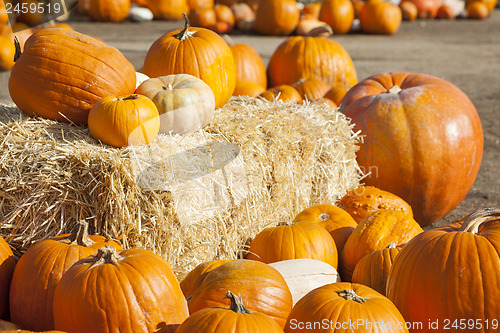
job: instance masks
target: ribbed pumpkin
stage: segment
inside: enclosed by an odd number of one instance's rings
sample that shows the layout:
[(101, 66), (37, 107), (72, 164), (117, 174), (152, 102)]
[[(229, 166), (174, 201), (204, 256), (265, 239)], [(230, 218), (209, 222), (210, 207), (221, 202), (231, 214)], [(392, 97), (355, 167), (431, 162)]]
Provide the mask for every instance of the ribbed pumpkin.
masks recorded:
[(146, 332), (175, 332), (176, 328), (188, 317), (188, 308), (176, 278), (169, 264), (159, 256), (147, 250), (141, 249), (130, 249), (117, 252), (113, 246), (107, 245), (98, 250), (98, 254), (92, 255), (77, 262), (64, 275), (55, 289), (53, 306), (55, 327), (61, 330), (84, 333), (131, 332), (137, 333)]
[(213, 307), (205, 308), (196, 312), (183, 322), (176, 331), (176, 333), (190, 333), (194, 332), (205, 333), (278, 333), (283, 332), (282, 328), (272, 319), (263, 313), (250, 311), (245, 308), (243, 299), (235, 295), (228, 289), (225, 298), (229, 299), (231, 303), (229, 308), (223, 307)]
[(422, 225), (427, 225), (446, 215), (462, 201), (474, 182), (480, 166), (483, 149), (483, 132), (478, 113), (468, 96), (452, 83), (434, 76), (415, 73), (383, 73), (369, 77), (350, 89), (343, 99), (341, 110), (355, 124), (354, 131), (359, 131), (366, 136), (357, 153), (357, 160), (361, 169), (374, 171), (364, 181), (366, 185), (371, 185), (392, 193), (400, 197), (411, 205), (416, 220)]
[(0, 236), (0, 319), (9, 319), (9, 291), (12, 277), (16, 263), (13, 252), (8, 244), (2, 236)]
[(209, 273), (213, 270), (222, 265), (230, 261), (231, 260), (224, 260), (214, 260), (206, 262), (199, 264), (186, 275), (180, 283), (181, 289), (184, 295), (188, 298), (196, 292), (207, 275)]
[(144, 63), (143, 72), (151, 78), (173, 74), (189, 74), (199, 78), (209, 85), (215, 97), (215, 107), (218, 108), (224, 105), (232, 95), (236, 82), (236, 72), (234, 59), (231, 50), (223, 38), (214, 32), (204, 28), (191, 28), (186, 15), (185, 18), (186, 22), (184, 28), (167, 33), (154, 42), (148, 51)]
[(257, 260), (265, 263), (269, 263), (292, 259), (299, 259), (304, 258), (322, 260), (337, 269), (338, 257), (337, 249), (333, 239), (326, 229), (314, 222), (297, 222), (299, 223), (281, 224), (275, 227), (270, 227), (265, 229), (258, 233), (250, 243), (248, 251), (247, 259)]
[[(456, 223), (428, 230), (415, 237), (403, 248), (394, 261), (387, 283), (387, 297), (393, 301), (408, 322), (438, 322), (440, 328), (449, 321), (447, 332), (474, 332), (489, 333), (498, 332), (498, 323), (500, 311), (500, 290), (499, 286), (500, 276), (500, 208), (491, 208), (478, 210)], [(438, 331), (425, 325), (419, 332), (426, 333)]]
[(210, 270), (204, 277), (192, 294), (185, 294), (191, 314), (204, 308), (216, 306), (226, 306), (230, 304), (229, 300), (224, 298), (225, 293), (230, 290), (245, 299), (246, 308), (251, 311), (261, 312), (272, 317), (282, 328), (292, 307), (292, 296), (285, 280), (277, 270), (266, 264), (253, 260), (239, 259), (229, 261)]
[(267, 0), (265, 1), (260, 1), (256, 14), (254, 24), (254, 28), (259, 34), (268, 35), (289, 35), (296, 27), (299, 21), (300, 11), (297, 5), (297, 0)]
[(131, 145), (150, 144), (158, 134), (160, 126), (160, 119), (157, 107), (150, 99), (141, 95), (133, 94), (128, 96), (118, 97), (112, 96), (104, 98), (97, 102), (89, 113), (88, 124), (90, 132), (94, 138), (114, 147), (123, 147)]
[(233, 55), (236, 67), (236, 81), (250, 81), (262, 86), (263, 90), (267, 88), (267, 77), (266, 68), (260, 55), (252, 46), (244, 43), (234, 43), (234, 41), (228, 37), (224, 37), (230, 48)]
[(379, 34), (393, 34), (397, 32), (402, 22), (402, 14), (399, 7), (385, 0), (367, 0), (365, 3), (359, 14), (360, 26), (362, 31), (366, 33)]
[(358, 225), (348, 238), (340, 255), (339, 260), (339, 272), (343, 281), (352, 281), (352, 275), (356, 265), (361, 258), (375, 251), (380, 250), (392, 243), (399, 245), (406, 243), (414, 237), (423, 231), (417, 222), (409, 215), (401, 211), (385, 210), (380, 210), (373, 213), (361, 222)]
[[(384, 209), (396, 210), (404, 212), (412, 216), (413, 212), (411, 206), (399, 197), (389, 192), (385, 191), (373, 186), (360, 186), (354, 189), (348, 190), (346, 194), (340, 199), (338, 205), (350, 214), (357, 223), (359, 223), (372, 213), (379, 210)], [(376, 172), (376, 170), (365, 170), (365, 172), (370, 171)]]
[(293, 85), (297, 90), (300, 94), (302, 98), (311, 101), (318, 100), (324, 97), (326, 93), (330, 88), (330, 85), (326, 82), (322, 80), (313, 78), (306, 78), (298, 81)]
[(148, 79), (137, 88), (136, 93), (146, 96), (153, 101), (157, 108), (160, 116), (160, 132), (167, 133), (183, 133), (200, 129), (209, 124), (213, 117), (215, 110), (215, 97), (210, 87), (200, 79), (191, 75), (185, 74), (177, 74)]
[(299, 103), (303, 102), (302, 98), (300, 94), (293, 86), (289, 85), (278, 85), (280, 86), (271, 87), (259, 95), (269, 101), (280, 100), (290, 102)]
[(345, 243), (350, 235), (357, 226), (357, 222), (351, 217), (351, 215), (341, 208), (328, 204), (322, 204), (306, 208), (302, 211), (294, 218), (293, 222), (314, 222), (319, 224), (327, 230), (334, 240), (336, 245), (338, 254), (341, 253)]
[(331, 89), (326, 92), (324, 97), (332, 100), (336, 105), (340, 105), (342, 99), (350, 88), (352, 87), (348, 86), (342, 85), (338, 85), (331, 88)]
[(15, 104), (26, 114), (78, 124), (87, 124), (88, 114), (93, 105), (103, 97), (112, 96), (121, 96), (133, 93), (135, 89), (136, 78), (134, 66), (125, 58), (121, 52), (92, 37), (67, 29), (52, 28), (39, 30), (26, 42), (24, 51), (12, 69), (9, 81), (9, 89), (10, 95)]
[[(378, 332), (407, 333), (408, 331), (405, 327), (405, 319), (391, 301), (382, 295), (370, 288), (359, 284), (340, 282), (326, 285), (318, 288), (308, 293), (295, 305), (288, 318), (284, 332), (288, 333), (317, 332), (353, 332), (374, 333)], [(328, 325), (322, 329), (317, 326)]]
[(87, 223), (78, 223), (71, 234), (65, 234), (36, 243), (29, 248), (21, 257), (15, 268), (10, 289), (10, 309), (12, 321), (24, 328), (34, 330), (47, 330), (54, 329), (52, 302), (55, 288), (63, 275), (75, 262), (97, 252), (98, 248), (109, 244), (120, 248), (119, 244), (99, 235), (88, 235), (87, 228)]
[(322, 5), (320, 11), (319, 16), (319, 20), (329, 24), (332, 29), (334, 34), (344, 34), (349, 32), (353, 23), (355, 15), (353, 3), (349, 0), (325, 0)]
[(338, 85), (345, 85), (352, 86), (357, 83), (357, 78), (355, 69), (351, 58), (347, 51), (337, 42), (330, 38), (307, 36), (309, 37), (297, 36), (291, 36), (281, 43), (271, 56), (268, 66), (268, 77), (270, 86), (276, 86), (284, 84), (292, 84), (303, 78), (314, 78), (322, 80), (333, 86)]
[(190, 9), (187, 0), (148, 0), (146, 4), (145, 3), (146, 8), (150, 9), (153, 14), (155, 19), (160, 20), (176, 20), (182, 18), (184, 13), (188, 13)]
[(389, 273), (393, 263), (396, 257), (401, 250), (402, 246), (397, 246), (396, 243), (392, 243), (380, 250), (378, 250), (361, 258), (356, 265), (352, 277), (352, 282), (365, 285), (375, 290), (385, 296), (386, 294), (386, 285)]
[(129, 16), (129, 12), (131, 7), (131, 0), (115, 0), (111, 1), (107, 0), (90, 0), (88, 6), (88, 14), (93, 20), (103, 22), (119, 22), (125, 20)]

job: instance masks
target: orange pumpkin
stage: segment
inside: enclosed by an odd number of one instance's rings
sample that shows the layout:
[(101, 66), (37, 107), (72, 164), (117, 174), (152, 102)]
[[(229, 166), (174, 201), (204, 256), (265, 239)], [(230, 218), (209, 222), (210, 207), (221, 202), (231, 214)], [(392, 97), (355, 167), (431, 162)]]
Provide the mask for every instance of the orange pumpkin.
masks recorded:
[(343, 85), (339, 85), (333, 87), (329, 90), (326, 92), (324, 97), (327, 98), (331, 99), (335, 104), (340, 105), (342, 99), (350, 88), (350, 87)]
[(258, 261), (242, 259), (237, 260), (231, 260), (210, 270), (204, 277), (192, 294), (184, 294), (188, 302), (190, 314), (208, 307), (229, 305), (230, 301), (224, 298), (226, 291), (230, 290), (245, 299), (247, 309), (253, 312), (261, 312), (271, 317), (283, 328), (287, 317), (292, 307), (292, 295), (282, 275), (274, 268), (268, 265)]
[(217, 21), (215, 28), (212, 29), (218, 33), (228, 33), (232, 31), (235, 25), (235, 19), (234, 14), (230, 7), (226, 5), (222, 4), (217, 4), (213, 7), (215, 12)]
[(119, 22), (125, 20), (129, 16), (129, 12), (131, 7), (131, 0), (114, 0), (111, 2), (108, 0), (90, 0), (88, 6), (88, 13), (91, 18), (96, 21), (105, 22)]
[(175, 332), (180, 333), (205, 332), (206, 333), (236, 333), (240, 332), (265, 333), (278, 333), (283, 332), (282, 328), (272, 319), (268, 316), (259, 312), (252, 312), (246, 309), (243, 303), (243, 299), (234, 295), (231, 291), (227, 291), (225, 298), (229, 299), (231, 303), (229, 308), (221, 307), (211, 307), (200, 310), (193, 314), (181, 324)]
[[(284, 332), (289, 333), (324, 332), (376, 332), (409, 333), (405, 326), (405, 319), (391, 301), (382, 295), (370, 288), (359, 284), (340, 282), (325, 285), (311, 291), (298, 301), (289, 315)], [(327, 326), (320, 326), (324, 329), (318, 328), (319, 324)]]
[(153, 14), (155, 19), (160, 20), (176, 20), (182, 18), (184, 13), (188, 13), (190, 9), (188, 4), (188, 0), (160, 0), (162, 1), (154, 0), (149, 0), (145, 5), (146, 8), (150, 9)]
[(334, 34), (344, 34), (349, 32), (352, 26), (354, 19), (355, 14), (354, 7), (351, 0), (325, 0), (321, 8), (319, 15), (319, 20), (329, 24), (332, 29)]
[(418, 234), (424, 231), (412, 217), (403, 212), (390, 210), (380, 210), (373, 213), (361, 222), (358, 225), (348, 238), (340, 255), (339, 260), (339, 270), (342, 280), (347, 281), (352, 281), (352, 275), (356, 265), (363, 256), (384, 248), (392, 243), (399, 245), (406, 243)]
[(79, 14), (83, 16), (87, 16), (89, 13), (90, 4), (90, 0), (78, 0), (77, 7), (78, 14)]
[(12, 40), (9, 36), (0, 35), (0, 71), (7, 71), (11, 69), (14, 65), (14, 57), (16, 53), (16, 49)]
[(347, 51), (337, 42), (332, 39), (323, 37), (315, 37), (291, 36), (281, 43), (273, 53), (269, 61), (268, 68), (268, 75), (269, 85), (273, 87), (284, 84), (291, 85), (303, 78), (313, 78), (322, 80), (328, 83), (332, 86), (339, 85), (345, 85), (352, 86), (357, 83), (357, 75), (351, 58)]
[(215, 11), (212, 6), (199, 9), (189, 11), (189, 20), (191, 25), (195, 27), (203, 27), (208, 29), (212, 29), (217, 23), (217, 19)]
[(3, 237), (0, 235), (0, 318), (5, 319), (9, 319), (9, 291), (11, 283), (12, 276), (15, 268), (16, 262), (14, 255), (10, 247)]
[[(489, 333), (498, 332), (498, 316), (500, 312), (500, 289), (497, 284), (500, 279), (500, 208), (488, 208), (476, 211), (456, 223), (428, 230), (418, 235), (405, 245), (394, 261), (387, 283), (387, 296), (400, 310), (406, 321), (411, 322), (423, 321), (428, 322), (450, 323), (449, 332), (457, 332), (473, 331)], [(431, 333), (437, 331), (425, 325), (419, 332)], [(461, 324), (466, 319), (474, 319), (466, 323), (466, 328)], [(482, 328), (476, 326), (478, 322), (482, 324)]]
[(261, 1), (258, 7), (255, 18), (254, 25), (255, 30), (260, 34), (267, 35), (289, 35), (296, 27), (299, 21), (300, 11), (295, 0), (267, 0), (265, 1)]
[(259, 85), (265, 90), (267, 87), (267, 79), (266, 68), (260, 55), (252, 46), (244, 43), (234, 43), (234, 41), (228, 37), (225, 37), (226, 41), (230, 47), (233, 55), (236, 67), (236, 81), (248, 81), (253, 82)]
[(161, 331), (174, 333), (176, 329), (188, 316), (188, 308), (176, 278), (169, 264), (159, 256), (147, 250), (141, 249), (131, 249), (118, 252), (113, 246), (107, 245), (98, 250), (97, 254), (90, 256), (79, 261), (70, 268), (61, 279), (55, 290), (53, 305), (55, 328), (72, 332), (132, 332), (136, 333)]
[(88, 125), (90, 132), (94, 138), (114, 147), (124, 147), (129, 145), (148, 144), (157, 136), (160, 128), (160, 119), (158, 110), (155, 104), (149, 98), (141, 95), (134, 94), (121, 97), (115, 97), (111, 96), (99, 100), (90, 111), (88, 121)]
[(389, 273), (393, 263), (396, 257), (401, 250), (402, 246), (397, 246), (396, 243), (392, 243), (380, 250), (378, 250), (361, 258), (356, 265), (352, 277), (352, 282), (365, 285), (375, 290), (385, 296), (386, 294), (386, 286)]
[(337, 268), (338, 258), (337, 248), (332, 237), (326, 229), (314, 222), (299, 222), (301, 223), (281, 224), (275, 227), (270, 227), (265, 229), (258, 233), (250, 243), (246, 259), (256, 260), (266, 263), (270, 263), (293, 259), (314, 259), (323, 261), (331, 265), (332, 267)]
[(9, 22), (9, 17), (4, 1), (1, 1), (0, 4), (0, 25), (7, 25)]
[(274, 87), (268, 89), (259, 95), (269, 101), (279, 100), (297, 103), (302, 103), (302, 98), (300, 94), (293, 86), (289, 85), (282, 85)]
[(467, 8), (471, 3), (476, 2), (481, 2), (486, 5), (486, 6), (489, 12), (493, 11), (496, 6), (498, 2), (498, 0), (466, 0), (465, 3), (466, 10)]
[(454, 10), (451, 6), (447, 5), (443, 5), (438, 8), (437, 16), (436, 17), (440, 19), (454, 19), (456, 16), (456, 14)]
[(260, 95), (265, 92), (265, 87), (264, 89), (261, 85), (254, 83), (256, 82), (237, 80), (235, 89), (233, 93), (233, 96), (245, 96), (256, 97)]
[(372, 213), (379, 210), (384, 209), (396, 210), (404, 212), (413, 217), (413, 212), (411, 206), (399, 197), (391, 193), (372, 186), (361, 186), (350, 190), (343, 196), (339, 202), (339, 206), (347, 211), (358, 224)]
[(342, 101), (341, 111), (353, 121), (355, 131), (359, 130), (366, 136), (357, 154), (357, 160), (362, 170), (373, 170), (372, 174), (364, 179), (365, 183), (390, 192), (402, 198), (411, 205), (416, 220), (422, 225), (427, 225), (444, 216), (460, 203), (474, 183), (481, 162), (483, 147), (483, 135), (481, 123), (477, 111), (467, 95), (450, 82), (431, 75), (404, 73), (384, 73), (369, 77), (348, 92)]
[(203, 281), (210, 272), (220, 266), (230, 261), (231, 260), (224, 260), (214, 260), (202, 263), (198, 265), (188, 273), (180, 283), (181, 290), (188, 300), (189, 300), (201, 285)]
[(488, 17), (490, 13), (486, 4), (480, 1), (476, 1), (467, 5), (466, 9), (467, 17), (467, 18), (472, 19), (484, 19)]
[(184, 29), (175, 30), (164, 35), (154, 42), (148, 51), (144, 63), (143, 72), (151, 78), (173, 74), (190, 74), (203, 80), (214, 92), (216, 108), (223, 106), (232, 95), (236, 82), (236, 72), (234, 59), (231, 51), (224, 39), (214, 32), (204, 28), (191, 28), (186, 15)]
[(401, 24), (402, 18), (402, 14), (399, 7), (385, 0), (367, 0), (359, 15), (360, 25), (362, 31), (366, 33), (379, 34), (393, 34), (397, 32)]
[(418, 16), (418, 9), (414, 2), (408, 1), (401, 1), (399, 5), (400, 9), (402, 13), (402, 19), (405, 20), (410, 21), (414, 21)]
[(302, 79), (298, 81), (293, 85), (297, 90), (301, 96), (304, 100), (306, 99), (310, 101), (318, 100), (324, 97), (326, 93), (330, 88), (330, 85), (325, 81), (313, 78), (309, 78), (305, 79)]
[(10, 289), (10, 312), (12, 321), (24, 328), (34, 330), (47, 330), (54, 329), (53, 310), (51, 305), (53, 300), (55, 288), (62, 277), (71, 266), (79, 260), (97, 252), (98, 248), (108, 244), (120, 248), (119, 244), (99, 235), (88, 235), (88, 223), (78, 223), (71, 234), (65, 234), (36, 243), (29, 248), (21, 257), (15, 268)]
[[(15, 14), (19, 13), (16, 18), (16, 21), (25, 23), (30, 26), (35, 26), (38, 24), (43, 23), (42, 20), (44, 17), (44, 11), (38, 10), (40, 2), (37, 0), (21, 0), (18, 1), (20, 8)], [(21, 8), (27, 8), (28, 10), (24, 10)], [(36, 8), (36, 10), (31, 10), (32, 8)]]
[(121, 52), (92, 37), (67, 29), (52, 28), (39, 30), (26, 42), (24, 51), (12, 69), (9, 81), (9, 89), (10, 95), (15, 104), (26, 114), (78, 124), (87, 124), (88, 114), (92, 106), (100, 99), (106, 96), (119, 95), (126, 95), (134, 92), (136, 84), (135, 70), (132, 64), (125, 58)]
[(212, 0), (187, 0), (188, 8), (189, 6), (190, 10), (196, 10), (204, 8), (212, 8), (214, 5), (214, 1)]
[(318, 223), (328, 231), (334, 240), (336, 245), (338, 254), (342, 252), (344, 245), (348, 238), (357, 226), (357, 222), (351, 217), (351, 215), (341, 208), (328, 204), (322, 204), (307, 208), (302, 211), (294, 218), (293, 222), (313, 222)]
[(320, 12), (323, 2), (321, 1), (316, 1), (318, 2), (306, 3), (305, 2), (304, 7), (302, 10), (302, 14), (306, 14), (317, 19), (319, 19), (319, 16)]
[(418, 18), (423, 19), (432, 19), (436, 17), (439, 6), (436, 0), (401, 0), (404, 2), (409, 1), (413, 3), (414, 3), (417, 8), (418, 16)]

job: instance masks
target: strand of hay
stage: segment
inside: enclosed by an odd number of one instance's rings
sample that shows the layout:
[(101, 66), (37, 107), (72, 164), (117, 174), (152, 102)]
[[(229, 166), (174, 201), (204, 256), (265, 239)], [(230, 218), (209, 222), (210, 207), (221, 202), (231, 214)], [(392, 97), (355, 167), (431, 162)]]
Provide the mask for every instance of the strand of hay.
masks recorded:
[(0, 119), (0, 218), (2, 234), (19, 254), (26, 250), (32, 243), (71, 230), (75, 221), (88, 219), (91, 231), (122, 241), (124, 247), (141, 247), (154, 251), (166, 259), (180, 279), (200, 262), (223, 258), (236, 258), (248, 239), (264, 228), (285, 220), (291, 220), (297, 213), (311, 205), (336, 202), (346, 191), (359, 185), (361, 173), (355, 159), (359, 138), (344, 115), (323, 104), (298, 105), (279, 101), (271, 102), (261, 99), (233, 97), (224, 107), (218, 110), (212, 124), (201, 131), (181, 136), (160, 135), (151, 145), (116, 149), (99, 143), (92, 138), (87, 128), (25, 116), (13, 105), (2, 105)]

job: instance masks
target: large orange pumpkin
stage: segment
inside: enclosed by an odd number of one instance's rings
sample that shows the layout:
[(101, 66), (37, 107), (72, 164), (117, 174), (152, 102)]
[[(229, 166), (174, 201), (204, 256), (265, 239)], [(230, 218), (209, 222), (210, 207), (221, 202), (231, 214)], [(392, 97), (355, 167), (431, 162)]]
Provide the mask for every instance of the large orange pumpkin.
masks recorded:
[(55, 328), (72, 332), (91, 332), (95, 333), (116, 332), (168, 332), (173, 333), (176, 329), (188, 316), (188, 308), (176, 278), (168, 262), (152, 252), (142, 249), (131, 249), (118, 252), (113, 246), (108, 245), (99, 249), (97, 254), (92, 255), (77, 262), (66, 272), (55, 289), (53, 305)]
[(0, 319), (9, 319), (9, 291), (12, 277), (16, 263), (13, 252), (8, 244), (3, 237), (0, 236)]
[(293, 222), (316, 222), (325, 228), (330, 234), (334, 240), (336, 245), (338, 254), (341, 253), (345, 243), (350, 235), (357, 226), (357, 222), (353, 219), (349, 213), (338, 207), (328, 204), (322, 204), (306, 208), (302, 211), (294, 218)]
[(355, 14), (354, 8), (353, 4), (351, 0), (325, 0), (322, 5), (320, 11), (319, 16), (319, 20), (324, 22), (328, 24), (332, 29), (334, 34), (344, 34), (349, 32), (352, 26), (354, 20)]
[(358, 225), (348, 238), (340, 255), (339, 260), (339, 270), (342, 280), (347, 281), (351, 281), (353, 272), (357, 263), (366, 255), (386, 247), (392, 243), (399, 245), (404, 244), (423, 231), (417, 222), (409, 215), (401, 211), (385, 210), (380, 210), (373, 213), (361, 222)]
[(63, 275), (75, 262), (97, 252), (98, 248), (108, 244), (120, 248), (119, 244), (99, 235), (88, 235), (86, 223), (78, 223), (71, 234), (65, 234), (36, 243), (29, 248), (21, 257), (15, 268), (10, 289), (10, 308), (12, 321), (24, 328), (34, 330), (47, 330), (54, 329), (52, 302), (55, 288)]
[(78, 124), (87, 124), (88, 114), (92, 106), (103, 97), (112, 96), (121, 96), (134, 93), (136, 84), (136, 78), (134, 66), (125, 58), (121, 52), (92, 37), (67, 29), (51, 28), (41, 30), (33, 34), (26, 43), (24, 51), (12, 69), (9, 81), (9, 89), (10, 95), (15, 104), (26, 114)]
[(284, 332), (289, 333), (328, 332), (353, 332), (374, 333), (378, 332), (407, 333), (408, 331), (405, 327), (405, 319), (390, 300), (367, 286), (342, 282), (325, 285), (311, 291), (298, 301), (289, 315)]
[(131, 7), (131, 0), (115, 0), (111, 1), (107, 0), (90, 0), (88, 6), (88, 13), (90, 17), (96, 21), (107, 22), (119, 22), (125, 20), (129, 16), (129, 12)]
[(302, 222), (287, 224), (281, 224), (275, 227), (270, 227), (265, 229), (258, 233), (250, 243), (248, 251), (247, 259), (257, 260), (262, 262), (269, 263), (286, 260), (304, 258), (322, 260), (337, 269), (338, 257), (337, 249), (333, 239), (327, 230), (318, 224), (312, 221), (308, 222)]
[(474, 332), (489, 333), (498, 332), (500, 308), (500, 290), (499, 286), (500, 276), (500, 209), (483, 209), (473, 213), (456, 223), (428, 230), (418, 235), (405, 245), (394, 261), (387, 283), (387, 297), (393, 301), (408, 322), (438, 323), (439, 327), (426, 325), (418, 332), (427, 333), (446, 330), (442, 328), (447, 325), (446, 332)]
[(255, 30), (260, 34), (267, 35), (289, 35), (296, 27), (299, 21), (300, 11), (297, 5), (297, 0), (267, 0), (265, 1), (260, 1), (255, 17), (254, 26)]
[(287, 317), (292, 307), (292, 296), (286, 282), (280, 273), (274, 268), (268, 265), (258, 261), (242, 259), (237, 260), (231, 260), (208, 271), (199, 283), (198, 287), (190, 294), (184, 294), (187, 299), (190, 312), (192, 314), (201, 309), (208, 307), (229, 305), (230, 301), (224, 298), (225, 293), (230, 290), (245, 299), (247, 310), (261, 312), (268, 315), (272, 318), (283, 328)]
[(357, 162), (363, 170), (373, 170), (372, 174), (364, 179), (365, 183), (390, 192), (400, 197), (411, 205), (415, 218), (422, 226), (430, 224), (447, 214), (461, 202), (473, 184), (479, 169), (483, 150), (483, 135), (481, 123), (477, 111), (467, 95), (450, 82), (431, 75), (404, 73), (385, 73), (371, 76), (349, 90), (341, 102), (341, 111), (355, 123), (354, 129), (366, 136), (357, 154)]
[(272, 319), (268, 316), (259, 312), (252, 312), (245, 308), (244, 303), (242, 298), (235, 295), (228, 290), (225, 297), (229, 299), (231, 303), (229, 308), (223, 307), (213, 307), (205, 308), (196, 312), (183, 322), (176, 331), (176, 333), (190, 333), (194, 332), (213, 333), (278, 333), (283, 332), (282, 328)]
[(144, 62), (143, 73), (152, 78), (174, 74), (190, 74), (203, 80), (214, 92), (216, 108), (223, 106), (230, 98), (235, 88), (236, 80), (236, 72), (234, 59), (231, 50), (223, 38), (211, 30), (203, 28), (191, 28), (186, 15), (185, 27), (168, 33), (156, 40), (148, 51)]
[(339, 85), (345, 85), (352, 86), (357, 83), (357, 75), (351, 58), (347, 51), (337, 42), (332, 39), (323, 37), (314, 37), (292, 36), (283, 41), (274, 52), (269, 60), (268, 69), (269, 86), (276, 86), (284, 84), (291, 85), (303, 78), (314, 78), (322, 80), (328, 83), (332, 86)]

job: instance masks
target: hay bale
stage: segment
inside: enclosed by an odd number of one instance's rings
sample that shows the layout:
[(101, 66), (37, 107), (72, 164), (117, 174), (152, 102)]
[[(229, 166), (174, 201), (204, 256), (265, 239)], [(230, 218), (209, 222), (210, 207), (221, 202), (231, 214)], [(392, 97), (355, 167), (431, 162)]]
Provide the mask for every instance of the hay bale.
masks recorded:
[(355, 158), (359, 138), (346, 118), (336, 110), (317, 104), (298, 105), (279, 101), (271, 102), (261, 99), (234, 97), (224, 107), (218, 110), (212, 124), (203, 130), (183, 136), (160, 135), (151, 145), (116, 149), (99, 143), (91, 137), (88, 129), (45, 119), (27, 117), (12, 105), (3, 105), (0, 117), (1, 156), (0, 161), (0, 218), (2, 234), (18, 253), (25, 251), (32, 243), (70, 230), (77, 220), (88, 219), (92, 231), (121, 241), (125, 247), (140, 247), (149, 249), (166, 258), (180, 279), (199, 262), (221, 258), (237, 258), (247, 240), (265, 227), (290, 219), (309, 205), (335, 202), (349, 189), (358, 186), (361, 174)]

